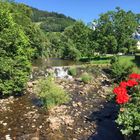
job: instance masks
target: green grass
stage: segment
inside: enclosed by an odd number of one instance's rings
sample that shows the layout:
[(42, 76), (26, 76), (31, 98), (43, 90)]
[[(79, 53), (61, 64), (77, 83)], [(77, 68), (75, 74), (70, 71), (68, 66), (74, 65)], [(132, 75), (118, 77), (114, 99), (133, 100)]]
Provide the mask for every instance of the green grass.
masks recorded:
[[(135, 67), (132, 68), (133, 72), (140, 73), (140, 62), (136, 62), (135, 60), (135, 56), (117, 56), (119, 57), (119, 61), (121, 64), (127, 66), (125, 65), (129, 66), (132, 65)], [(86, 58), (82, 58), (82, 61), (85, 61), (83, 60), (90, 62), (90, 64), (101, 65), (106, 65), (110, 64), (110, 63), (112, 56), (105, 55), (107, 56), (102, 56), (94, 57), (89, 60)]]
[(113, 56), (98, 56), (93, 58), (92, 58), (90, 62), (92, 64), (110, 64), (111, 58)]
[(110, 64), (110, 59), (108, 60), (94, 60), (89, 63), (93, 64)]
[(119, 62), (124, 65), (133, 65), (132, 70), (132, 72), (139, 73), (140, 73), (140, 66), (135, 60), (135, 56), (120, 56), (119, 58)]
[(88, 73), (83, 73), (81, 76), (82, 83), (83, 82), (86, 84), (90, 83), (92, 80), (92, 75)]
[[(110, 64), (111, 58), (111, 56), (102, 56), (99, 58), (93, 58), (92, 62), (91, 60), (90, 63), (95, 64)], [(121, 64), (125, 64), (130, 65), (134, 64), (135, 56), (119, 56), (119, 61)]]
[(136, 64), (134, 63), (135, 57), (136, 56), (119, 56), (119, 61), (122, 65), (123, 64), (127, 65), (125, 64), (130, 65)]

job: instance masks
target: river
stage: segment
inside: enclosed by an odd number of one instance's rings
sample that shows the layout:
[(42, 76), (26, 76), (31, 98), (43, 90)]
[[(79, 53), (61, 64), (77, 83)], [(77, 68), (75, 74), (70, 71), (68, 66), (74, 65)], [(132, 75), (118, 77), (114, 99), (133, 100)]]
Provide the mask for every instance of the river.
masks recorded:
[(78, 65), (85, 64), (85, 62), (76, 61), (72, 60), (65, 59), (55, 58), (50, 58), (48, 59), (38, 59), (33, 62), (33, 66), (38, 67), (44, 67), (49, 66), (47, 67), (61, 66), (65, 66)]

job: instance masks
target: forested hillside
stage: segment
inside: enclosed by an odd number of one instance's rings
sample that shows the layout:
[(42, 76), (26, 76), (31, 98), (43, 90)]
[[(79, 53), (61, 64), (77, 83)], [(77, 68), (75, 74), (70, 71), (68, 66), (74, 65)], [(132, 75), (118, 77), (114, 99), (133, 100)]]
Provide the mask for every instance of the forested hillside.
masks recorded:
[(70, 17), (68, 17), (63, 14), (59, 14), (55, 12), (50, 12), (39, 10), (35, 8), (33, 8), (31, 7), (33, 13), (31, 17), (32, 21), (38, 23), (40, 26), (42, 30), (49, 32), (60, 32), (64, 31), (65, 28), (71, 25), (76, 21)]

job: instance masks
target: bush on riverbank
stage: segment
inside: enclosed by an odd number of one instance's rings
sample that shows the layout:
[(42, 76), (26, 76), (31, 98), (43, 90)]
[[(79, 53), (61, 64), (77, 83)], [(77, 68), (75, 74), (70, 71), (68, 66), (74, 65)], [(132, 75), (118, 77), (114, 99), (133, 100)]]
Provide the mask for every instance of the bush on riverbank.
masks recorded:
[(92, 76), (89, 74), (85, 72), (85, 73), (82, 74), (81, 77), (82, 82), (86, 83), (86, 84), (91, 82), (92, 80)]
[(127, 76), (128, 75), (132, 72), (132, 67), (134, 66), (130, 63), (123, 63), (117, 59), (114, 59), (114, 61), (112, 61), (112, 64), (110, 68), (111, 70), (111, 77), (115, 80), (113, 81), (119, 82), (125, 79)]
[(77, 75), (77, 71), (76, 67), (70, 67), (68, 71), (68, 74), (72, 76), (76, 76)]
[(37, 85), (36, 84), (35, 92), (42, 101), (47, 108), (51, 108), (58, 105), (68, 102), (70, 99), (67, 93), (58, 85), (57, 85), (52, 77), (47, 77), (47, 79), (43, 78), (45, 79), (40, 79)]

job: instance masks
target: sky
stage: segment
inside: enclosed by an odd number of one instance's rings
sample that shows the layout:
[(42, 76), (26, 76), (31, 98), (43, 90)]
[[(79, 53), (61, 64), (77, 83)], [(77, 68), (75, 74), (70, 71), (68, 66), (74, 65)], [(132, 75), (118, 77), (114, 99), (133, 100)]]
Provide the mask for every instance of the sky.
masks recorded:
[(52, 12), (52, 11), (65, 14), (66, 15), (78, 20), (82, 20), (86, 23), (93, 21), (93, 20), (98, 18), (100, 14), (105, 12), (109, 10), (113, 10), (118, 6), (127, 11), (130, 10), (136, 13), (140, 13), (140, 0), (14, 0), (17, 2), (23, 3), (39, 9), (42, 10), (44, 10)]

